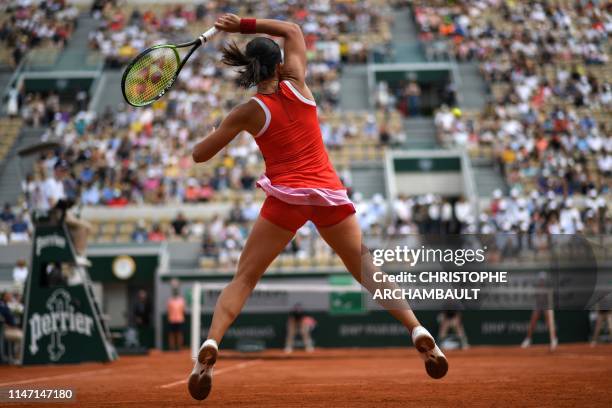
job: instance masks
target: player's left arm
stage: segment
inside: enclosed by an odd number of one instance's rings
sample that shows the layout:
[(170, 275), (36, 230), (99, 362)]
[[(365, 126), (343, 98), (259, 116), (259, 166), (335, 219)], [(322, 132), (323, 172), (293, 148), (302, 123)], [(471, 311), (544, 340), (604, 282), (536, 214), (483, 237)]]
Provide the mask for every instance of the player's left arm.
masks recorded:
[[(305, 80), (307, 63), (305, 39), (299, 25), (291, 22), (269, 19), (256, 19), (255, 32), (284, 38), (284, 53), (281, 76), (284, 79), (290, 80), (301, 91), (308, 91), (307, 94), (311, 94), (306, 85)], [(236, 33), (240, 32), (241, 26), (241, 18), (234, 14), (228, 13), (218, 18), (215, 24), (216, 28), (225, 32)]]
[(200, 142), (196, 144), (193, 150), (192, 155), (193, 160), (197, 163), (205, 162), (209, 160), (213, 157), (226, 146), (242, 131), (251, 129), (251, 123), (256, 115), (253, 114), (253, 108), (250, 102), (236, 106), (223, 120), (217, 129), (215, 129)]

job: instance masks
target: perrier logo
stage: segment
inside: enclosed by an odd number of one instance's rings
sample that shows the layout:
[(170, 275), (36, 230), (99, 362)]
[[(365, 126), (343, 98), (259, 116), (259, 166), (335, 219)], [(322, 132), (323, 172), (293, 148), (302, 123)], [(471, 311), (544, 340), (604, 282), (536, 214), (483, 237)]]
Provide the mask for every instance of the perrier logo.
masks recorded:
[(94, 321), (92, 317), (79, 312), (75, 313), (70, 294), (67, 290), (61, 288), (54, 291), (47, 300), (46, 305), (49, 312), (42, 314), (34, 313), (29, 319), (28, 323), (30, 327), (30, 339), (29, 350), (32, 355), (36, 355), (39, 351), (39, 342), (43, 337), (50, 336), (49, 343), (47, 349), (51, 361), (57, 361), (62, 357), (65, 352), (65, 346), (62, 341), (62, 337), (71, 332), (91, 337), (92, 335)]
[(66, 240), (63, 236), (56, 234), (50, 234), (52, 235), (40, 236), (36, 238), (36, 255), (40, 256), (42, 250), (46, 248), (51, 247), (66, 248)]

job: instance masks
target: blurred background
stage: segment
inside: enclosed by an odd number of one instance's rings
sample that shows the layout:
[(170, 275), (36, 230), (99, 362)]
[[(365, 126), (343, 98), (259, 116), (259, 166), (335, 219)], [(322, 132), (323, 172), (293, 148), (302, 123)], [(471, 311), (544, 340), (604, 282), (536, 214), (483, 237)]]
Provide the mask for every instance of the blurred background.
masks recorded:
[[(221, 12), (298, 22), (305, 34), (308, 52), (308, 84), (316, 98), (323, 137), (333, 163), (357, 206), (360, 223), (370, 247), (382, 247), (384, 242), (431, 234), (510, 234), (491, 249), (496, 261), (535, 280), (538, 262), (547, 260), (551, 234), (578, 234), (595, 237), (607, 266), (610, 259), (610, 182), (612, 174), (612, 100), (609, 35), (612, 30), (612, 7), (608, 2), (577, 0), (520, 2), (499, 0), (429, 1), (335, 0), (193, 1), (16, 0), (0, 2), (0, 284), (4, 304), (14, 319), (8, 326), (19, 328), (23, 312), (22, 291), (31, 265), (32, 211), (49, 209), (58, 190), (77, 203), (75, 213), (91, 225), (87, 255), (95, 292), (116, 345), (122, 348), (135, 334), (142, 349), (190, 343), (190, 314), (194, 282), (224, 283), (231, 279), (244, 242), (265, 195), (254, 184), (265, 167), (252, 137), (244, 132), (210, 162), (194, 166), (190, 149), (249, 93), (237, 88), (233, 71), (219, 63), (218, 47), (231, 37), (220, 36), (189, 60), (172, 91), (148, 108), (136, 109), (125, 105), (119, 88), (123, 66), (141, 50), (156, 43), (189, 41), (211, 26)], [(227, 347), (284, 347), (288, 316), (301, 308), (318, 323), (312, 334), (317, 346), (403, 345), (407, 340), (399, 326), (382, 312), (366, 308), (355, 294), (328, 293), (326, 288), (347, 277), (343, 265), (307, 223), (266, 274), (268, 280), (290, 285), (308, 282), (323, 288), (318, 297), (280, 290), (257, 292), (227, 337)], [(465, 329), (472, 344), (520, 343), (527, 329), (529, 311), (465, 312)], [(596, 313), (568, 310), (558, 315), (560, 341), (587, 341)], [(181, 337), (170, 336), (166, 307), (174, 297), (184, 298), (187, 309)], [(203, 288), (201, 320), (204, 334), (217, 291)], [(17, 153), (28, 146), (53, 140), (60, 146), (22, 159)], [(424, 324), (435, 332), (441, 317), (434, 311), (422, 313)], [(547, 339), (544, 323), (536, 327), (536, 336)], [(230, 36), (240, 44), (249, 37)]]

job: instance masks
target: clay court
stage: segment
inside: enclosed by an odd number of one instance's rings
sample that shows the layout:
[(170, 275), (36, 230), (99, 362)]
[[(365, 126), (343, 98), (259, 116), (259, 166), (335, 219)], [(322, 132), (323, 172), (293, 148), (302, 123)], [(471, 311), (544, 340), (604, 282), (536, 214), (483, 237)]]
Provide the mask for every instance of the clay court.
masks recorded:
[[(187, 394), (185, 379), (192, 366), (188, 352), (170, 353), (156, 353), (146, 357), (130, 356), (110, 364), (84, 364), (72, 366), (0, 367), (0, 387), (73, 387), (76, 393), (77, 403), (61, 405), (96, 406), (205, 406), (310, 407), (348, 406), (353, 407), (387, 407), (416, 406), (420, 407), (461, 406), (479, 407), (506, 406), (560, 407), (569, 406), (609, 407), (612, 400), (612, 345), (592, 347), (581, 345), (561, 345), (553, 354), (545, 346), (535, 346), (526, 350), (515, 347), (475, 347), (466, 351), (451, 351), (447, 353), (450, 364), (449, 374), (442, 380), (436, 382), (427, 377), (420, 361), (412, 349), (327, 349), (308, 354), (299, 351), (289, 356), (275, 350), (252, 354), (222, 353), (216, 368), (213, 392), (205, 402), (194, 402)], [(9, 406), (27, 406), (22, 403)]]

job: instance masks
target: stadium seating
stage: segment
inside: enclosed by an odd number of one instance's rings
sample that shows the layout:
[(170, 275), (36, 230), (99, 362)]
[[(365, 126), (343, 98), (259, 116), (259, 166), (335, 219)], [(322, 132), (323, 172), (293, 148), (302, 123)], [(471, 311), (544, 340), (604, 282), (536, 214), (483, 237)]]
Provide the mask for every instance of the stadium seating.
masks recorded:
[(3, 46), (0, 60), (1, 64), (16, 67), (27, 52), (35, 48), (45, 48), (49, 50), (63, 47), (74, 29), (75, 22), (79, 12), (78, 8), (63, 1), (48, 1), (44, 2), (5, 2), (0, 19), (0, 27), (2, 27), (0, 42)]
[(3, 161), (13, 145), (19, 133), (21, 126), (21, 118), (11, 118), (5, 117), (0, 119), (0, 164)]
[[(561, 213), (570, 218), (577, 209), (581, 222), (562, 228), (609, 231), (611, 224), (602, 202), (609, 202), (611, 105), (610, 83), (612, 72), (596, 39), (602, 36), (597, 26), (596, 11), (578, 10), (572, 2), (558, 2), (560, 13), (588, 16), (577, 24), (578, 39), (590, 52), (577, 48), (567, 55), (554, 48), (548, 57), (542, 46), (532, 59), (521, 57), (530, 47), (513, 28), (513, 22), (540, 18), (537, 4), (531, 8), (511, 3), (485, 8), (473, 2), (414, 1), (414, 14), (423, 44), (443, 39), (447, 54), (458, 60), (477, 60), (491, 92), (491, 103), (482, 111), (442, 108), (436, 115), (439, 142), (443, 147), (466, 147), (473, 158), (497, 162), (509, 188), (507, 194), (499, 192), (483, 208), (482, 215), (471, 214), (460, 222), (458, 232), (533, 232), (551, 226), (540, 221)], [(229, 108), (248, 94), (235, 86), (233, 72), (221, 66), (216, 49), (202, 49), (184, 69), (174, 90), (147, 110), (119, 106), (103, 115), (81, 112), (71, 106), (48, 107), (54, 103), (34, 95), (26, 95), (25, 120), (31, 124), (36, 106), (44, 105), (43, 118), (51, 119), (46, 137), (59, 137), (67, 147), (37, 162), (34, 184), (42, 182), (50, 174), (44, 163), (63, 159), (71, 165), (74, 194), (86, 205), (119, 207), (135, 204), (170, 206), (198, 203), (230, 205), (242, 201), (247, 192), (257, 204), (265, 197), (253, 183), (265, 169), (252, 137), (241, 135), (206, 165), (192, 166), (190, 155), (192, 146), (227, 114)], [(332, 0), (328, 5), (338, 19), (355, 18), (341, 23), (312, 18), (320, 13), (315, 4), (287, 11), (288, 4), (277, 5), (300, 22), (308, 44), (309, 73), (307, 79), (318, 104), (323, 137), (334, 165), (341, 172), (358, 162), (381, 163), (388, 143), (378, 134), (383, 124), (393, 136), (403, 132), (402, 117), (398, 111), (344, 112), (338, 109), (339, 73), (342, 65), (363, 61), (370, 48), (390, 41), (390, 20), (380, 12), (385, 3), (377, 0), (360, 5)], [(91, 47), (100, 49), (110, 64), (121, 65), (139, 50), (156, 41), (190, 39), (210, 26), (218, 11), (211, 5), (175, 4), (153, 10), (131, 5), (118, 8), (106, 1), (100, 17), (103, 28), (90, 36)], [(131, 242), (140, 227), (146, 240), (156, 223), (163, 239), (201, 242), (212, 220), (192, 219), (201, 231), (178, 237), (172, 234), (171, 217), (111, 218), (94, 221), (93, 242)], [(381, 218), (359, 220), (367, 234), (418, 233), (440, 223), (433, 215), (452, 204), (434, 196), (408, 198), (411, 215), (415, 207), (425, 217), (402, 219), (395, 206)], [(586, 125), (590, 130), (598, 128), (603, 141), (599, 150), (577, 148), (578, 140), (568, 140), (561, 150), (552, 150), (550, 141), (541, 152), (530, 149), (539, 134), (550, 140), (550, 125), (559, 114), (569, 118), (571, 130)], [(336, 265), (335, 257), (311, 248), (306, 256), (285, 253), (274, 266)], [(227, 218), (225, 229), (239, 229), (243, 241), (252, 220), (232, 221)], [(53, 53), (46, 49), (32, 53), (32, 60), (52, 64)], [(576, 93), (584, 76), (591, 87), (588, 96), (577, 103)], [(517, 122), (534, 121), (519, 139), (510, 126)], [(272, 15), (278, 11), (265, 2), (254, 6), (257, 15)], [(203, 255), (202, 267), (225, 267), (225, 261)], [(7, 151), (12, 139), (6, 137), (0, 146), (0, 158)], [(247, 12), (243, 2), (229, 1), (236, 12)], [(365, 212), (376, 200), (359, 202)], [(525, 83), (531, 83), (527, 98), (523, 101)], [(332, 36), (316, 30), (317, 26), (331, 30)], [(533, 108), (526, 114), (521, 102)], [(227, 255), (230, 260), (240, 242)], [(525, 48), (514, 52), (512, 46)]]
[(390, 21), (381, 13), (388, 5), (383, 0), (373, 0), (357, 3), (338, 1), (327, 2), (325, 8), (315, 4), (305, 3), (304, 7), (292, 7), (288, 4), (263, 2), (253, 5), (248, 5), (243, 2), (233, 1), (223, 3), (223, 9), (216, 9), (214, 4), (195, 4), (178, 2), (169, 6), (150, 9), (134, 6), (133, 4), (113, 6), (112, 2), (107, 2), (101, 13), (105, 25), (91, 36), (92, 46), (102, 50), (109, 59), (119, 64), (123, 63), (141, 49), (165, 37), (172, 36), (191, 38), (200, 34), (212, 25), (213, 19), (218, 15), (229, 10), (243, 15), (255, 12), (259, 16), (273, 16), (281, 15), (302, 25), (306, 35), (307, 44), (313, 53), (325, 50), (330, 53), (339, 52), (343, 62), (365, 62), (370, 49), (375, 46), (390, 41)]
[[(549, 208), (530, 208), (531, 214), (549, 217), (565, 206), (563, 202), (573, 195), (580, 203), (609, 199), (611, 146), (610, 140), (612, 97), (610, 86), (611, 73), (608, 52), (605, 10), (601, 5), (570, 2), (556, 2), (554, 9), (543, 3), (526, 4), (502, 2), (500, 9), (467, 2), (458, 2), (450, 6), (444, 2), (415, 2), (416, 20), (427, 41), (442, 37), (450, 38), (448, 53), (459, 59), (478, 59), (481, 63), (481, 70), (490, 87), (491, 102), (483, 112), (462, 111), (457, 108), (442, 108), (436, 115), (439, 140), (445, 145), (466, 147), (473, 157), (490, 159), (499, 163), (507, 183), (514, 193), (512, 197), (503, 198), (499, 195), (493, 199), (524, 201), (532, 195), (545, 196)], [(580, 226), (598, 210), (597, 206), (583, 205), (580, 209)], [(493, 230), (516, 230), (520, 226), (507, 218)], [(602, 231), (609, 231), (609, 222), (604, 214), (597, 226)], [(560, 29), (569, 23), (574, 31)], [(515, 28), (518, 21), (523, 26), (520, 32)], [(576, 227), (563, 226), (565, 232)], [(480, 227), (489, 230), (485, 221)]]

